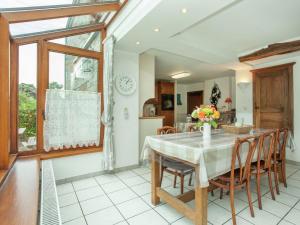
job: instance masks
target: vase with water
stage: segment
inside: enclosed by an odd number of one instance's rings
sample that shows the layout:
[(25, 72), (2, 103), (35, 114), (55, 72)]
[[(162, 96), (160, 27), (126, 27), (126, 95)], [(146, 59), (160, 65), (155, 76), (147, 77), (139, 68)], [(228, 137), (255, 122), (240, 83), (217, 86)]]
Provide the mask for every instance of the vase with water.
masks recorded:
[(210, 139), (211, 137), (211, 124), (207, 123), (204, 123), (203, 126), (200, 127), (200, 130), (203, 135), (203, 139)]

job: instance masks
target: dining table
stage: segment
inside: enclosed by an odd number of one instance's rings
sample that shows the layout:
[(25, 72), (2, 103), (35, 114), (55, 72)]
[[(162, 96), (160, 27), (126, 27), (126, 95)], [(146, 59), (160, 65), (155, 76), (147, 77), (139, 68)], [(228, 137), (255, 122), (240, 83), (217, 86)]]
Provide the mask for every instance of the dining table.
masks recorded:
[[(161, 199), (191, 220), (196, 225), (207, 225), (207, 219), (208, 196), (209, 187), (209, 180), (217, 177), (230, 171), (231, 167), (232, 150), (235, 144), (237, 138), (242, 138), (251, 135), (259, 135), (266, 131), (265, 129), (253, 129), (247, 134), (241, 134), (227, 133), (222, 130), (213, 130), (210, 138), (204, 139), (201, 132), (190, 132), (150, 136), (146, 136), (142, 152), (142, 159), (151, 163), (151, 200), (153, 205), (159, 204)], [(174, 196), (160, 187), (160, 165), (161, 157), (168, 158), (188, 165), (194, 168), (195, 174), (194, 189), (177, 196)], [(194, 200), (196, 201), (194, 207), (189, 206), (187, 202)], [(242, 160), (246, 161), (247, 151), (241, 156)]]

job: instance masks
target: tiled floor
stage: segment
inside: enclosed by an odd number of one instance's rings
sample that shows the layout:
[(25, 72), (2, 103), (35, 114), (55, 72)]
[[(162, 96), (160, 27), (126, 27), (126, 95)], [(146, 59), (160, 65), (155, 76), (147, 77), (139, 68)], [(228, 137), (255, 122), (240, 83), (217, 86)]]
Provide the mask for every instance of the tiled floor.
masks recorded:
[[(178, 225), (191, 225), (191, 221), (184, 217), (175, 210), (166, 204), (162, 203), (156, 207), (152, 205), (150, 199), (150, 169), (142, 167), (137, 169), (122, 172), (111, 175), (104, 175), (57, 186), (62, 220), (64, 225), (111, 225), (115, 224), (122, 225), (163, 225), (167, 224)], [(237, 223), (240, 225), (247, 225), (251, 224), (262, 225), (273, 225), (277, 224), (284, 225), (300, 224), (300, 167), (289, 165), (287, 166), (288, 184), (288, 188), (280, 187), (281, 194), (276, 196), (276, 201), (272, 201), (267, 185), (267, 179), (262, 179), (263, 205), (263, 210), (258, 210), (254, 181), (252, 184), (252, 197), (254, 202), (255, 218), (250, 217), (246, 194), (243, 190), (235, 193), (235, 205), (237, 213)], [(214, 197), (209, 194), (208, 217), (209, 223), (214, 225), (225, 224), (232, 224), (229, 197), (225, 196), (221, 201), (217, 191)], [(173, 177), (168, 175), (164, 178), (162, 186), (169, 192), (174, 195), (179, 195), (179, 188), (174, 189), (172, 186)], [(193, 206), (193, 201), (188, 204)]]

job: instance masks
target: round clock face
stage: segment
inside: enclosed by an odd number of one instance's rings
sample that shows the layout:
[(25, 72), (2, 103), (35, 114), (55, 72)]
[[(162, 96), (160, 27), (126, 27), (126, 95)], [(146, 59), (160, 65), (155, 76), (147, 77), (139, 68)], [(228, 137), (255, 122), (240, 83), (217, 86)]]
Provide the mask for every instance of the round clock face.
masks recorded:
[(124, 95), (129, 95), (133, 94), (136, 89), (136, 83), (135, 79), (129, 76), (118, 76), (116, 80), (116, 86), (119, 92)]

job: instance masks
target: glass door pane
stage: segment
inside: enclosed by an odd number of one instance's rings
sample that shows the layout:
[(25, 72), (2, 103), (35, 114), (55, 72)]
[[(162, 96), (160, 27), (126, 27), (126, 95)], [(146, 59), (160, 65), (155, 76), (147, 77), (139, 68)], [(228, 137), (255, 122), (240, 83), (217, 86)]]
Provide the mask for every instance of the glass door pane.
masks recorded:
[(19, 151), (28, 151), (36, 149), (36, 136), (37, 128), (36, 130), (37, 120), (37, 44), (30, 44), (30, 45), (19, 46), (19, 87), (18, 118), (18, 145)]

